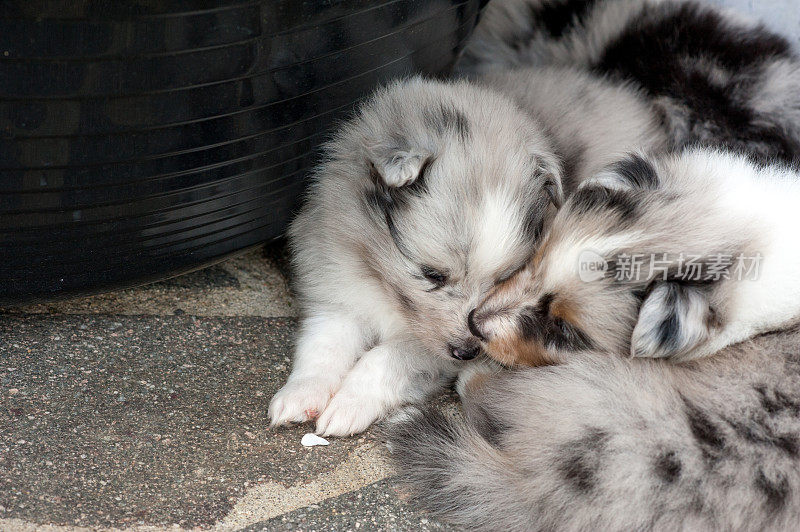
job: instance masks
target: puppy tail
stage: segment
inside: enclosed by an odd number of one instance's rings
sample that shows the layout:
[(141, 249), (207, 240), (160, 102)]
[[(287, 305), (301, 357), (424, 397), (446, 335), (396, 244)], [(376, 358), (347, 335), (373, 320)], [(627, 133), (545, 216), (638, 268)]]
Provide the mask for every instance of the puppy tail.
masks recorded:
[[(519, 498), (520, 490), (514, 490), (517, 473), (510, 458), (481, 435), (473, 424), (448, 415), (435, 408), (421, 409), (409, 407), (383, 429), (401, 481), (408, 487), (414, 504), (436, 517), (444, 519), (455, 525), (473, 530), (496, 530), (499, 522), (511, 529), (526, 529), (524, 500)], [(508, 523), (515, 515), (521, 519), (521, 523)]]

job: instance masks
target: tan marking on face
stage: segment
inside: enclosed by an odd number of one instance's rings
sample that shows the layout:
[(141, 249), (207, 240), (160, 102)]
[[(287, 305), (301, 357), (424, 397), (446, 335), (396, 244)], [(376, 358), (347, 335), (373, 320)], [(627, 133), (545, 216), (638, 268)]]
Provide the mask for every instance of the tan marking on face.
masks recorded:
[(534, 254), (531, 258), (528, 264), (529, 264), (528, 268), (532, 271), (539, 267), (551, 246), (551, 238), (546, 237), (541, 243), (536, 250)]
[(572, 325), (580, 327), (581, 323), (578, 312), (577, 312), (574, 304), (569, 300), (557, 297), (550, 305), (550, 313), (552, 317), (560, 319)]
[[(542, 274), (536, 272), (541, 268), (540, 264), (547, 252), (549, 245), (550, 239), (546, 239), (528, 262), (525, 268), (519, 271), (508, 279), (497, 285), (490, 291), (479, 306), (491, 308), (493, 303), (497, 301), (513, 301), (518, 300), (521, 294), (531, 294), (535, 287), (534, 279)], [(499, 312), (502, 308), (492, 309)]]
[(484, 303), (488, 301), (500, 298), (506, 299), (508, 295), (514, 295), (519, 293), (520, 286), (526, 284), (529, 277), (526, 272), (522, 271), (515, 274), (506, 280), (492, 288), (484, 299)]
[(492, 339), (487, 345), (487, 354), (505, 366), (516, 367), (514, 366), (533, 367), (554, 364), (556, 361), (541, 345), (535, 342), (527, 342), (516, 336), (509, 338), (502, 338)]

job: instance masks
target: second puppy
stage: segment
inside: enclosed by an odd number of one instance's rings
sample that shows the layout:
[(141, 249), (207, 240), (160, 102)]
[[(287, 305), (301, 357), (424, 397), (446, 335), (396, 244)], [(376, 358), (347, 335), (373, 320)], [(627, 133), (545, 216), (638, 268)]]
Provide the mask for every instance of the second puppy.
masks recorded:
[(490, 355), (503, 363), (513, 365), (537, 365), (561, 362), (572, 352), (588, 349), (631, 356), (689, 360), (714, 353), (726, 346), (761, 333), (785, 327), (800, 317), (800, 275), (795, 268), (800, 260), (800, 244), (795, 233), (800, 221), (800, 176), (797, 171), (777, 166), (760, 168), (738, 155), (713, 150), (695, 150), (656, 159), (633, 155), (584, 183), (558, 213), (540, 248), (524, 269), (494, 289), (468, 317), (471, 331), (484, 341)]

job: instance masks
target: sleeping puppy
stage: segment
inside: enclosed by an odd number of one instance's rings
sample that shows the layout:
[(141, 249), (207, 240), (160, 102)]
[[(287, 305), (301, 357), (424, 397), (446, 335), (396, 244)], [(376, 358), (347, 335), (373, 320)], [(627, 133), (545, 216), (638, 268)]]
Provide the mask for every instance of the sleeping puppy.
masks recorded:
[(537, 365), (562, 362), (576, 351), (591, 350), (627, 356), (688, 360), (710, 355), (729, 345), (764, 332), (784, 328), (800, 317), (800, 244), (795, 233), (800, 221), (800, 173), (783, 166), (758, 167), (741, 155), (698, 149), (679, 154), (654, 158), (632, 155), (583, 183), (559, 212), (538, 250), (526, 267), (493, 290), (468, 318), (473, 333), (484, 341), (490, 356), (508, 365)]
[(270, 404), (272, 424), (317, 420), (317, 432), (331, 436), (358, 433), (397, 405), (422, 399), (454, 376), (460, 361), (477, 357), (481, 345), (466, 327), (466, 316), (495, 284), (524, 266), (546, 224), (567, 190), (629, 149), (662, 149), (667, 143), (657, 116), (639, 92), (567, 69), (493, 74), (480, 84), (464, 82), (435, 82), (416, 78), (388, 86), (363, 105), (354, 119), (346, 123), (327, 147), (325, 160), (316, 172), (306, 203), (289, 230), (296, 287), (304, 314), (292, 375)]
[(800, 328), (763, 336), (727, 348), (717, 355), (681, 364), (669, 364), (651, 359), (614, 357), (592, 352), (577, 353), (565, 364), (516, 370), (470, 379), (462, 394), (465, 420), (429, 407), (422, 411), (407, 406), (386, 431), (397, 473), (413, 503), (461, 530), (525, 532), (535, 531), (726, 530), (779, 532), (798, 529), (800, 509)]
[(568, 66), (634, 85), (648, 96), (659, 113), (675, 147), (699, 145), (745, 152), (762, 163), (773, 160), (800, 161), (800, 64), (795, 51), (788, 40), (766, 29), (762, 24), (727, 9), (691, 0), (494, 0), (487, 7), (477, 28), (468, 42), (458, 66), (462, 75), (479, 78), (489, 72), (535, 66)]
[[(466, 328), (466, 317), (494, 284), (510, 275), (531, 254), (557, 203), (583, 180), (630, 150), (661, 151), (695, 144), (735, 148), (759, 160), (792, 160), (800, 154), (800, 98), (796, 90), (800, 69), (787, 41), (758, 27), (694, 3), (623, 0), (497, 0), (490, 4), (463, 63), (516, 67), (515, 72), (476, 67), (472, 82), (444, 83), (416, 79), (389, 86), (363, 105), (327, 147), (325, 160), (313, 177), (307, 201), (290, 230), (296, 286), (304, 314), (291, 377), (270, 403), (272, 424), (317, 420), (317, 432), (336, 436), (358, 432), (399, 404), (421, 399), (458, 371), (458, 360), (476, 357), (481, 346)], [(506, 17), (516, 9), (531, 16)]]

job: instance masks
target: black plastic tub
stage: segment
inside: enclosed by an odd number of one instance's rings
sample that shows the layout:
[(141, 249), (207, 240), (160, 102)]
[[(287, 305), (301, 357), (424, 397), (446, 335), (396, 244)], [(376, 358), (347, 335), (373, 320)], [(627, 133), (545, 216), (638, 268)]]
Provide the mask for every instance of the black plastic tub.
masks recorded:
[(0, 305), (103, 291), (155, 280), (203, 266), (237, 251), (277, 237), (284, 230), (318, 146), (335, 120), (351, 112), (356, 102), (383, 81), (417, 72), (433, 75), (447, 73), (475, 22), (482, 0), (307, 0), (75, 0), (71, 1), (7, 0), (0, 2)]

